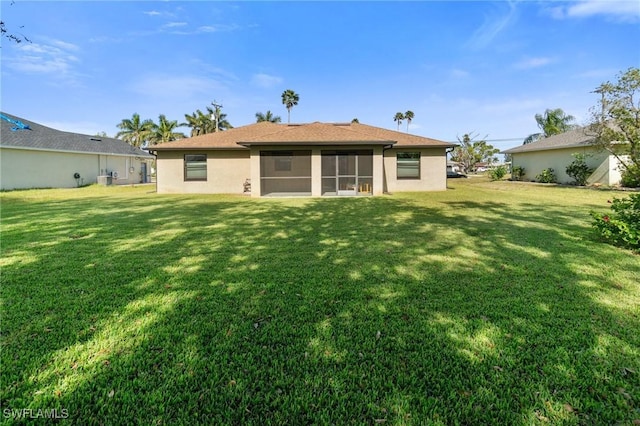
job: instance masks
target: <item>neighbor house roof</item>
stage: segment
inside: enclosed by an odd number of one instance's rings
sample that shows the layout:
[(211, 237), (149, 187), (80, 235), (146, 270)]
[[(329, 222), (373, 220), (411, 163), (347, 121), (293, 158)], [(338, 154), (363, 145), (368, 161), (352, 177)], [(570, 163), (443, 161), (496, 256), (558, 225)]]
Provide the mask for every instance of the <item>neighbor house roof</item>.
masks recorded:
[(0, 147), (7, 148), (84, 153), (142, 157), (153, 158), (153, 156), (142, 150), (134, 147), (119, 139), (81, 134), (57, 130), (25, 119), (2, 112), (0, 118)]
[(501, 152), (504, 154), (509, 154), (548, 150), (583, 147), (591, 146), (594, 142), (595, 136), (582, 126), (581, 128), (571, 130), (564, 133), (547, 137), (525, 145), (521, 145)]
[(265, 122), (261, 122), (224, 131), (197, 136), (152, 146), (149, 150), (222, 149), (245, 149), (252, 145), (358, 145), (393, 145), (397, 147), (453, 147), (455, 144), (419, 136), (394, 131), (357, 123), (323, 123), (319, 122), (300, 124), (280, 124)]

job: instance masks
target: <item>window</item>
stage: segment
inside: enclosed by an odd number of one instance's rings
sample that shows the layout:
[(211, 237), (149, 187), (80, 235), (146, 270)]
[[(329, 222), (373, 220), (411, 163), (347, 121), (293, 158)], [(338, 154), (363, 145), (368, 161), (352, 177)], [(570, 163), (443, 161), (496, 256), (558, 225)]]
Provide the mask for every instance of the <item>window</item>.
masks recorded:
[(186, 154), (184, 157), (184, 181), (207, 181), (207, 154)]
[(398, 152), (397, 155), (397, 179), (420, 179), (420, 152)]

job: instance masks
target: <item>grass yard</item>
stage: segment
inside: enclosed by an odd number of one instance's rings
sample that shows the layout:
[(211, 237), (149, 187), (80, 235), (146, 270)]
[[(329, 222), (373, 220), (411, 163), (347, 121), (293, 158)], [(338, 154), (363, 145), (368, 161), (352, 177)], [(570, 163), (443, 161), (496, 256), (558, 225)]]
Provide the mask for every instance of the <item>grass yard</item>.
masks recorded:
[(608, 212), (607, 200), (622, 193), (506, 182), (492, 183), (481, 178), (452, 181), (447, 192), (403, 194), (370, 198), (253, 200), (242, 196), (157, 195), (148, 187), (90, 187), (78, 189), (21, 191), (0, 193), (2, 222), (1, 247), (1, 421), (22, 423), (56, 408), (58, 416), (79, 424), (383, 424), (388, 425), (509, 424), (640, 424), (640, 256), (599, 242), (591, 231), (589, 210)]

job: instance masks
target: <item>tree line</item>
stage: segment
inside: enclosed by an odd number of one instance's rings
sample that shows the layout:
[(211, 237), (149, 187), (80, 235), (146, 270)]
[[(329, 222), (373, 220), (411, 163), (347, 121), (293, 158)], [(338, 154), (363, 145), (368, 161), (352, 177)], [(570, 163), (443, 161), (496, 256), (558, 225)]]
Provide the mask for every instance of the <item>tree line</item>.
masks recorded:
[[(138, 113), (134, 113), (131, 118), (123, 119), (117, 126), (120, 130), (115, 137), (125, 141), (135, 147), (141, 147), (149, 145), (169, 142), (188, 137), (183, 133), (176, 130), (181, 127), (191, 127), (190, 137), (231, 129), (233, 125), (228, 121), (226, 114), (222, 112), (222, 106), (214, 100), (211, 105), (205, 107), (205, 113), (200, 108), (190, 114), (185, 114), (185, 123), (177, 120), (169, 120), (164, 114), (160, 114), (157, 123), (150, 119), (142, 119)], [(299, 103), (299, 96), (295, 91), (288, 89), (282, 93), (281, 100), (288, 113), (288, 122), (290, 122), (291, 109)], [(276, 123), (281, 122), (281, 117), (275, 115), (269, 110), (265, 113), (259, 112), (255, 113), (256, 122), (266, 121)]]

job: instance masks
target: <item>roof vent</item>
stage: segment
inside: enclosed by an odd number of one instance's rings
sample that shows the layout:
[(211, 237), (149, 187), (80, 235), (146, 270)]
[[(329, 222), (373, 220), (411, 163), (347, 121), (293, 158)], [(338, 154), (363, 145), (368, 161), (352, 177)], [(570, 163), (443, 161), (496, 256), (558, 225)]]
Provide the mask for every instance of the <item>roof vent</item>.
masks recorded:
[(102, 141), (102, 139), (91, 137), (90, 140), (93, 141)]

